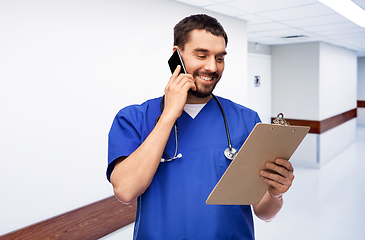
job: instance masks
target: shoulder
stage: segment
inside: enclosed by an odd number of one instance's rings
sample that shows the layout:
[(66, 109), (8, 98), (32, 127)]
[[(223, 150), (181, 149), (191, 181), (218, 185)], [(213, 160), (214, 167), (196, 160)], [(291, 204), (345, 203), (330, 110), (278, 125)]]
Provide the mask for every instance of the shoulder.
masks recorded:
[(139, 119), (147, 114), (148, 114), (149, 111), (157, 109), (160, 109), (160, 105), (161, 97), (158, 98), (150, 99), (146, 101), (141, 104), (136, 104), (127, 106), (123, 108), (118, 112), (116, 117), (119, 118), (129, 118), (134, 117)]
[(240, 104), (234, 102), (228, 99), (217, 96), (217, 97), (221, 103), (224, 108), (231, 111), (236, 111), (240, 112), (244, 116), (248, 116), (256, 118), (257, 117), (258, 119), (258, 113), (255, 111), (251, 109)]
[(135, 130), (140, 131), (147, 126), (149, 126), (148, 129), (154, 126), (156, 117), (161, 114), (160, 106), (161, 98), (162, 97), (158, 98), (152, 99), (146, 101), (141, 104), (136, 104), (127, 106), (121, 109), (116, 115), (113, 121), (112, 125), (112, 129), (124, 129), (128, 127), (128, 126), (132, 126)]

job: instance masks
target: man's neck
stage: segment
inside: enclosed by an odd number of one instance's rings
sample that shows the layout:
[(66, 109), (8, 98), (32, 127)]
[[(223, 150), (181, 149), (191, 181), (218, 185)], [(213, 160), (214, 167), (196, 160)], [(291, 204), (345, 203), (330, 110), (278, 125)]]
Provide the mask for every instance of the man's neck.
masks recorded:
[(187, 104), (203, 104), (209, 102), (209, 101), (212, 97), (211, 93), (209, 96), (203, 98), (192, 95), (194, 94), (188, 93)]

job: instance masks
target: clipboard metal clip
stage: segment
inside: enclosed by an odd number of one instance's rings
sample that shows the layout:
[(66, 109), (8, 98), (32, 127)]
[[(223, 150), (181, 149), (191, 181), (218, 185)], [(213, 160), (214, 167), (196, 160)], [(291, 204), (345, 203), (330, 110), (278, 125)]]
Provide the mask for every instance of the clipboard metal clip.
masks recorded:
[(283, 125), (286, 126), (290, 126), (289, 122), (288, 122), (284, 119), (284, 115), (283, 113), (279, 113), (275, 119), (273, 120), (273, 124)]

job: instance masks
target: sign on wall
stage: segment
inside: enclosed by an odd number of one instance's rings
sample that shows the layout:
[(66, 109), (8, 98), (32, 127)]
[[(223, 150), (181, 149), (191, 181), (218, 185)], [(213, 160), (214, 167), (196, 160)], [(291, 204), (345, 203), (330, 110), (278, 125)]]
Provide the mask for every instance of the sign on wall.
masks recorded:
[(260, 76), (254, 76), (254, 86), (256, 87), (260, 87)]

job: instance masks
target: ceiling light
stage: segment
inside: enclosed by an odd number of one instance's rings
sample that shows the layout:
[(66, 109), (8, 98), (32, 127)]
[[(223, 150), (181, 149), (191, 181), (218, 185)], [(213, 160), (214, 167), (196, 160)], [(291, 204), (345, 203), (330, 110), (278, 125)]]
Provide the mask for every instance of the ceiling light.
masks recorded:
[(356, 24), (364, 28), (365, 28), (365, 11), (360, 7), (350, 0), (319, 0), (319, 2), (321, 2), (340, 14)]
[(303, 35), (292, 35), (290, 36), (285, 36), (281, 38), (286, 39), (294, 39), (303, 38), (307, 38), (307, 36)]

